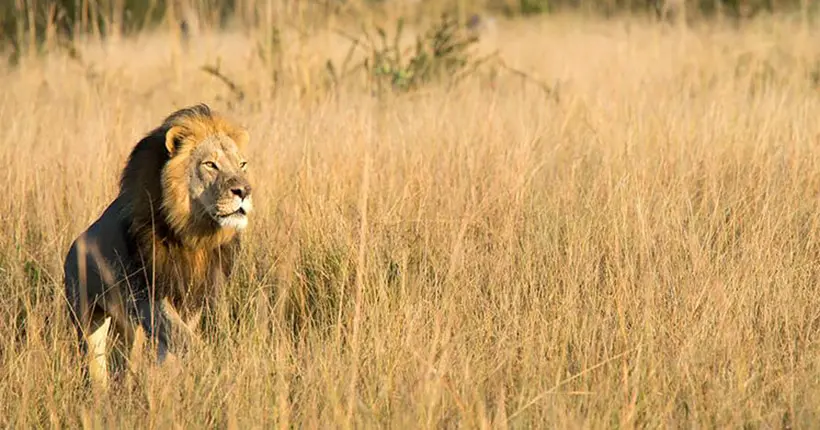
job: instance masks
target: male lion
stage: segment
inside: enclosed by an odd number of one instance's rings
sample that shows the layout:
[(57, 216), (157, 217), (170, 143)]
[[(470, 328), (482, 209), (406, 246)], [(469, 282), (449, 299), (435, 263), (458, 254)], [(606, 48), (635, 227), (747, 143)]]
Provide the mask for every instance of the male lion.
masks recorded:
[[(247, 217), (252, 208), (251, 187), (246, 171), (247, 162), (240, 151), (249, 141), (248, 132), (211, 111), (208, 106), (201, 104), (177, 111), (140, 141), (132, 151), (122, 174), (118, 196), (91, 226), (73, 242), (65, 261), (65, 290), (73, 320), (79, 332), (83, 351), (91, 358), (88, 364), (89, 377), (106, 387), (108, 383), (108, 362), (106, 358), (106, 340), (112, 321), (114, 330), (130, 348), (140, 327), (155, 344), (160, 364), (170, 352), (171, 332), (181, 328), (178, 315), (198, 314), (230, 275), (239, 244), (239, 233), (247, 224)], [(174, 320), (169, 304), (179, 313)]]

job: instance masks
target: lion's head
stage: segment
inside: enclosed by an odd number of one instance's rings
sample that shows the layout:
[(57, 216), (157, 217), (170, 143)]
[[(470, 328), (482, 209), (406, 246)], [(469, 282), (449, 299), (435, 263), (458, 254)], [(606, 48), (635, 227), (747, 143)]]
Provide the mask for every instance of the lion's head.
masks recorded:
[(126, 194), (132, 214), (140, 229), (151, 216), (153, 222), (158, 218), (163, 220), (175, 237), (200, 244), (204, 241), (214, 245), (229, 239), (237, 231), (246, 227), (252, 207), (252, 189), (247, 170), (247, 160), (242, 152), (249, 139), (247, 131), (213, 112), (205, 104), (178, 110), (168, 117), (163, 124), (140, 142), (132, 153), (122, 178), (122, 192)]
[[(196, 145), (183, 163), (184, 176), (190, 198), (192, 211), (204, 218), (209, 218), (224, 228), (243, 229), (247, 224), (247, 217), (252, 209), (252, 189), (246, 173), (247, 162), (235, 141), (226, 135), (212, 135)], [(171, 162), (166, 166), (163, 178), (172, 177), (175, 163)]]

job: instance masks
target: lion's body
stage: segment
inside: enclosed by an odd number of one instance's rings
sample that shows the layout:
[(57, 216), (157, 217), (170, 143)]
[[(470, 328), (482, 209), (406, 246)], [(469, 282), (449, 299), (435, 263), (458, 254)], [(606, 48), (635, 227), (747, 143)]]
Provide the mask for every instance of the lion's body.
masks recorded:
[[(240, 128), (215, 115), (204, 104), (173, 113), (165, 122), (138, 143), (131, 154), (122, 175), (119, 195), (93, 224), (73, 242), (65, 261), (65, 287), (71, 313), (83, 338), (87, 352), (99, 355), (104, 348), (109, 324), (128, 346), (134, 342), (136, 333), (141, 327), (157, 344), (160, 361), (168, 354), (172, 321), (166, 308), (166, 301), (183, 315), (196, 313), (203, 308), (230, 276), (240, 239), (239, 233), (251, 208), (250, 187), (238, 149), (247, 142), (247, 134)], [(91, 377), (106, 383), (107, 367), (104, 357), (90, 361)]]

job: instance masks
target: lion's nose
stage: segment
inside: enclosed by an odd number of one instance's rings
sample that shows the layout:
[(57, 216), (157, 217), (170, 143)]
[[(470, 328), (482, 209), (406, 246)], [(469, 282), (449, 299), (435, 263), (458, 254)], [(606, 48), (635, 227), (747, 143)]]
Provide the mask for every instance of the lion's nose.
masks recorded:
[(231, 188), (231, 193), (237, 196), (241, 199), (243, 199), (247, 197), (251, 192), (251, 187), (248, 185), (244, 186), (239, 186)]

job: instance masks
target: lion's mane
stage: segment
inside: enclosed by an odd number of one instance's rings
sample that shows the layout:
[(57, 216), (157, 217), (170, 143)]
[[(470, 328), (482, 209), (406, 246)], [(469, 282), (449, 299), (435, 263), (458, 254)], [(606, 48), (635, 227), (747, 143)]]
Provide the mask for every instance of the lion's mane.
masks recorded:
[[(143, 266), (147, 268), (145, 275), (154, 278), (152, 283), (168, 290), (157, 293), (168, 296), (178, 305), (191, 299), (198, 302), (207, 296), (206, 286), (219, 283), (212, 276), (229, 273), (239, 244), (239, 236), (235, 230), (219, 228), (212, 220), (192, 212), (187, 179), (191, 153), (198, 143), (213, 135), (221, 134), (229, 137), (241, 148), (248, 141), (247, 132), (212, 112), (206, 105), (201, 104), (175, 112), (140, 141), (131, 152), (121, 177), (119, 197), (124, 203), (120, 216), (127, 226), (137, 252), (133, 253), (143, 259)], [(173, 139), (173, 156), (168, 153), (168, 138)], [(217, 266), (223, 271), (213, 271)]]

